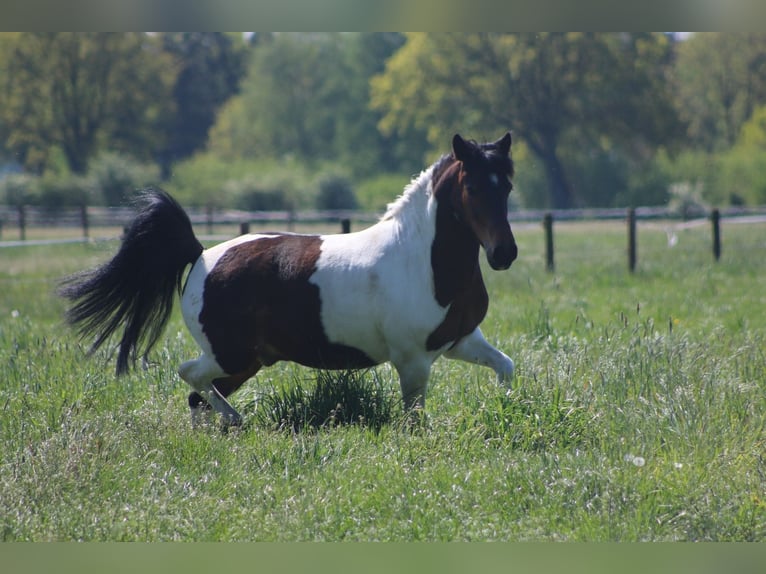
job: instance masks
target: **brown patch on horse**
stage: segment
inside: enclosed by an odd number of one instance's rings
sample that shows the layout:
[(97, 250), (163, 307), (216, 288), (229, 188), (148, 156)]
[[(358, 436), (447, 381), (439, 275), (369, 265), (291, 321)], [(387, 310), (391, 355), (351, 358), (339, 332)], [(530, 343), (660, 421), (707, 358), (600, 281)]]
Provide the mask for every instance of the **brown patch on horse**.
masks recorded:
[(290, 360), (309, 367), (333, 369), (369, 367), (375, 364), (364, 352), (349, 346), (329, 342), (321, 321), (321, 301), (319, 287), (308, 281), (315, 271), (323, 240), (319, 236), (276, 235), (260, 238), (233, 246), (220, 258), (205, 280), (203, 306), (199, 318), (203, 331), (210, 342), (216, 361), (229, 374), (245, 372), (255, 364), (270, 365), (280, 360)]
[(431, 262), (434, 279), (434, 295), (440, 306), (450, 308), (442, 323), (427, 337), (426, 346), (428, 351), (436, 350), (449, 343), (455, 343), (473, 331), (485, 317), (488, 307), (488, 296), (483, 280), (479, 264), (479, 243), (468, 227), (457, 218), (453, 202), (459, 201), (458, 169), (460, 164), (454, 161), (449, 165), (434, 171), (434, 193), (437, 201), (436, 232), (431, 248)]

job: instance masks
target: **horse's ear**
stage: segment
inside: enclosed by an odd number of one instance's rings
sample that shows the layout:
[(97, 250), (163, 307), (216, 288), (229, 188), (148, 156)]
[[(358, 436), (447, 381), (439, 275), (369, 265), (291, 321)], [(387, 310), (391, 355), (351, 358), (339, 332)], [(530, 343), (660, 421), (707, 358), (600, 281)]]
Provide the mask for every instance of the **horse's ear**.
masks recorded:
[(510, 132), (506, 132), (506, 134), (501, 138), (494, 143), (494, 146), (500, 151), (502, 155), (507, 155), (509, 154), (512, 141), (512, 137)]
[(453, 153), (456, 159), (464, 162), (468, 160), (472, 155), (472, 149), (471, 144), (465, 141), (459, 134), (455, 134), (452, 141), (452, 145)]

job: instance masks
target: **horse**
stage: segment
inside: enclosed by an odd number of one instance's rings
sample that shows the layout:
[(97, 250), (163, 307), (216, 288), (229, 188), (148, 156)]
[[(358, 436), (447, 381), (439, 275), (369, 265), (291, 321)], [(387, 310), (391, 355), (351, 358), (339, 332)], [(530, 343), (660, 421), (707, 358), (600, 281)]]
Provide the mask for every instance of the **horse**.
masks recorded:
[(98, 267), (63, 279), (58, 293), (72, 303), (64, 317), (82, 337), (94, 337), (89, 353), (96, 351), (121, 329), (115, 374), (125, 374), (141, 355), (144, 361), (161, 336), (172, 310), (177, 290), (186, 327), (202, 351), (198, 358), (181, 363), (177, 374), (192, 388), (188, 400), (194, 426), (204, 413), (220, 414), (224, 427), (242, 425), (242, 418), (227, 398), (262, 368), (283, 360), (318, 369), (360, 369), (390, 362), (398, 374), (404, 410), (423, 413), (431, 365), (441, 356), (491, 367), (501, 383), (514, 377), (514, 361), (487, 342), (479, 327), (490, 304), (480, 268), (480, 245), (492, 270), (507, 270), (519, 253), (508, 219), (507, 206), (514, 170), (510, 152), (511, 132), (494, 142), (481, 144), (454, 134), (451, 150), (415, 177), (375, 224), (361, 231), (345, 234), (313, 235), (286, 233), (245, 234), (205, 249), (196, 237), (187, 213), (168, 193), (153, 187), (139, 194), (137, 215), (126, 229), (120, 247), (112, 259)]

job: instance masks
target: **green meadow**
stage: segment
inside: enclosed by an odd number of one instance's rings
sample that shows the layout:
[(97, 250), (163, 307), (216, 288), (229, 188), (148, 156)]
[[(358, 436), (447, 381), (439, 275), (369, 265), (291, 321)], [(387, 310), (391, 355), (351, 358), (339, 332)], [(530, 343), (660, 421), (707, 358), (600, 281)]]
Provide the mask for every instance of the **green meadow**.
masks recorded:
[[(178, 364), (198, 353), (176, 310), (148, 365), (117, 380), (108, 352), (87, 358), (86, 348), (61, 321), (64, 303), (54, 295), (57, 278), (110, 258), (116, 242), (4, 248), (0, 252), (0, 540), (15, 541), (766, 541), (766, 225), (723, 223), (723, 258), (712, 260), (709, 226), (679, 230), (671, 248), (662, 222), (639, 224), (637, 270), (628, 272), (624, 223), (560, 223), (555, 228), (556, 270), (545, 271), (542, 227), (538, 225), (516, 226), (521, 258), (505, 273), (484, 268), (491, 306), (482, 328), (487, 339), (515, 359), (518, 375), (506, 389), (487, 368), (440, 359), (432, 370), (425, 422), (413, 428), (400, 407), (397, 376), (387, 365), (356, 375), (324, 375), (286, 363), (264, 370), (232, 399), (247, 421), (242, 429), (224, 433), (216, 425), (192, 431), (186, 404), (187, 386), (174, 374)], [(352, 401), (371, 408), (350, 413)], [(317, 407), (336, 387), (342, 391)]]

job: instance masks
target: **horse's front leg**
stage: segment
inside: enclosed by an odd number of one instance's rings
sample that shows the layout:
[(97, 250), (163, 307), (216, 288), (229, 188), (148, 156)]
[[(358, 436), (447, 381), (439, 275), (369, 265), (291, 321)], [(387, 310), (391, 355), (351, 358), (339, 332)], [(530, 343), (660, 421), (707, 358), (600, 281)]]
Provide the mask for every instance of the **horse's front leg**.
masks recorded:
[(490, 367), (497, 373), (499, 383), (508, 382), (513, 378), (515, 369), (514, 362), (504, 353), (495, 348), (487, 342), (478, 326), (473, 332), (463, 338), (451, 349), (444, 354), (447, 358), (465, 361)]
[(424, 411), (428, 382), (432, 361), (426, 360), (422, 358), (409, 358), (391, 361), (396, 369), (399, 376), (404, 409), (416, 416), (416, 413)]

